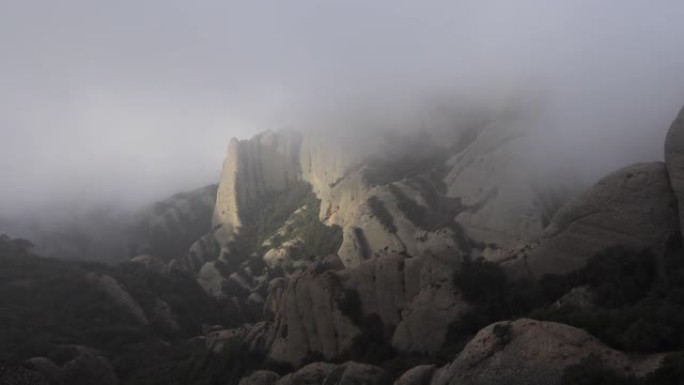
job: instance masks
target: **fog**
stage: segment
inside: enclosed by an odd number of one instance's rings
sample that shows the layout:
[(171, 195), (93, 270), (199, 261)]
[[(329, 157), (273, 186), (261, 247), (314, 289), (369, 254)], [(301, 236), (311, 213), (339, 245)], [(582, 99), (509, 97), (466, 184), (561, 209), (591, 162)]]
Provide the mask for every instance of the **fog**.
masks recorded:
[(591, 178), (631, 162), (662, 159), (662, 145), (667, 128), (684, 101), (684, 4), (680, 1), (438, 1), (298, 0), (286, 1), (60, 0), (5, 0), (0, 3), (0, 215), (14, 216), (48, 207), (93, 204), (124, 204), (132, 207), (217, 180), (228, 140), (232, 137), (246, 138), (264, 129), (343, 130), (364, 132), (387, 115), (387, 125), (405, 118), (406, 106), (450, 108), (467, 105), (502, 106), (516, 103), (529, 109), (541, 131), (551, 133), (540, 151), (552, 161), (570, 164)]

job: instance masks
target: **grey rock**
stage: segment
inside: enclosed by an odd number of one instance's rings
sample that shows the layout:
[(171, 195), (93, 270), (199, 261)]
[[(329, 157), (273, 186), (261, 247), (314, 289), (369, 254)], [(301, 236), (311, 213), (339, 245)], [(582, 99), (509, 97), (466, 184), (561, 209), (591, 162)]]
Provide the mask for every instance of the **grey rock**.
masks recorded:
[(668, 132), (665, 144), (665, 160), (671, 186), (675, 193), (679, 204), (679, 215), (682, 221), (680, 227), (684, 232), (684, 108), (682, 108), (678, 115), (672, 123)]
[(305, 366), (292, 374), (284, 376), (275, 384), (279, 385), (322, 385), (326, 377), (337, 368), (337, 365), (327, 363), (317, 362)]
[(388, 383), (388, 377), (384, 370), (375, 366), (356, 362), (347, 362), (341, 365), (330, 364), (330, 363), (317, 362), (307, 365), (293, 373), (283, 377), (275, 384), (280, 385), (384, 385)]
[(407, 371), (395, 381), (394, 385), (429, 385), (435, 372), (435, 365), (422, 365), (413, 368)]
[(112, 299), (112, 301), (122, 308), (122, 309), (130, 314), (141, 325), (148, 325), (149, 321), (141, 307), (118, 281), (110, 276), (104, 274), (94, 273), (87, 273), (86, 278), (99, 290), (103, 292)]
[(71, 385), (90, 385), (94, 384), (103, 385), (118, 385), (118, 380), (114, 368), (107, 358), (102, 356), (88, 355), (82, 355), (63, 365), (63, 383)]
[(37, 372), (41, 375), (52, 385), (59, 385), (63, 384), (62, 380), (63, 374), (62, 369), (53, 362), (47, 358), (43, 357), (35, 357), (30, 359), (26, 362), (26, 366), (32, 370)]
[(664, 163), (657, 162), (633, 165), (615, 172), (603, 178), (592, 188), (569, 202), (558, 211), (539, 242), (529, 250), (521, 250), (515, 258), (504, 264), (514, 275), (522, 276), (526, 275), (536, 277), (551, 273), (560, 274), (575, 270), (582, 267), (590, 257), (610, 247), (619, 246), (638, 252), (648, 248), (656, 255), (661, 255), (669, 238), (680, 231), (675, 198), (670, 188)]
[(51, 385), (45, 378), (35, 371), (29, 370), (18, 365), (11, 364), (6, 362), (0, 362), (0, 384), (5, 385)]
[(553, 385), (560, 384), (564, 369), (575, 364), (590, 356), (596, 357), (614, 371), (627, 375), (642, 376), (658, 368), (664, 355), (628, 355), (609, 348), (583, 330), (561, 324), (550, 322), (543, 322), (527, 319), (520, 319), (516, 321), (496, 323), (481, 330), (468, 344), (452, 363), (436, 371), (430, 385), (499, 385), (504, 378), (509, 385)]
[(248, 376), (241, 379), (238, 385), (275, 385), (281, 376), (274, 372), (262, 370), (260, 370), (252, 373)]

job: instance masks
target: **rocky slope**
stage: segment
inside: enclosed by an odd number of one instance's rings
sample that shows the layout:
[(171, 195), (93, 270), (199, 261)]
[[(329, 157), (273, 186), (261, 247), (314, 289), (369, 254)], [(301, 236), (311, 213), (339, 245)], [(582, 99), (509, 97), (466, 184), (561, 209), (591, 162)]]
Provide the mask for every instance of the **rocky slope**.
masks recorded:
[[(365, 146), (346, 148), (344, 142), (287, 132), (266, 132), (248, 140), (231, 140), (219, 184), (170, 198), (141, 214), (132, 262), (115, 267), (65, 264), (32, 256), (23, 242), (0, 239), (0, 252), (23, 255), (24, 259), (5, 256), (0, 307), (0, 336), (23, 366), (0, 366), (0, 375), (31, 376), (58, 383), (81, 364), (100, 370), (108, 365), (100, 358), (108, 355), (118, 377), (126, 383), (356, 384), (440, 385), (453, 384), (559, 384), (590, 383), (586, 378), (617, 379), (627, 384), (658, 383), (684, 366), (684, 357), (663, 359), (662, 352), (684, 350), (684, 318), (681, 208), (684, 142), (683, 111), (672, 125), (665, 148), (665, 161), (633, 165), (612, 173), (581, 194), (548, 182), (531, 162), (534, 144), (521, 126), (489, 120), (445, 136), (432, 133), (369, 138)], [(33, 345), (44, 337), (54, 346), (98, 346), (98, 353), (40, 358)], [(86, 312), (80, 318), (58, 307)], [(87, 331), (65, 334), (66, 325)], [(48, 331), (47, 335), (31, 333), (38, 325)], [(45, 300), (55, 294), (70, 299)], [(46, 297), (31, 297), (38, 290)], [(41, 324), (43, 318), (58, 324)]]
[(430, 366), (417, 367), (404, 374), (395, 384), (400, 385), (490, 385), (501, 384), (503, 378), (510, 385), (523, 384), (553, 385), (562, 383), (564, 369), (577, 364), (589, 357), (594, 360), (603, 362), (606, 366), (616, 371), (639, 377), (658, 369), (663, 355), (639, 356), (630, 356), (607, 347), (586, 332), (566, 325), (522, 319), (511, 322), (496, 323), (478, 332), (453, 362), (441, 368)]
[[(278, 276), (272, 269), (285, 263), (290, 271), (294, 266), (290, 262), (300, 259), (297, 250), (311, 241), (288, 233), (298, 228), (297, 213), (316, 206), (318, 220), (334, 233), (341, 229), (339, 247), (334, 250), (346, 268), (355, 268), (367, 260), (390, 255), (425, 256), (454, 259), (483, 257), (493, 260), (504, 258), (510, 251), (539, 237), (543, 229), (570, 191), (566, 189), (551, 188), (535, 173), (524, 171), (533, 145), (523, 128), (494, 121), (487, 121), (479, 125), (454, 130), (447, 136), (429, 132), (372, 138), (373, 145), (347, 147), (326, 137), (306, 137), (294, 132), (266, 132), (248, 140), (231, 140), (218, 188), (211, 231), (198, 239), (185, 255), (173, 259), (170, 267), (194, 273), (209, 292), (217, 296), (233, 295), (224, 288), (237, 285), (264, 298), (264, 283)], [(309, 186), (317, 201), (292, 205), (292, 196), (303, 186)], [(266, 273), (244, 266), (257, 260), (266, 263), (270, 269)], [(272, 215), (286, 209), (289, 215)]]
[[(667, 156), (668, 163), (637, 164), (618, 171), (602, 179), (594, 187), (563, 204), (563, 193), (542, 188), (539, 180), (520, 169), (522, 153), (530, 149), (519, 130), (489, 126), (478, 129), (457, 152), (444, 151), (437, 156), (411, 163), (395, 177), (381, 171), (385, 160), (369, 159), (364, 166), (351, 168), (332, 186), (314, 189), (321, 200), (320, 219), (343, 227), (343, 240), (338, 253), (342, 265), (315, 263), (299, 272), (272, 281), (266, 305), (274, 320), (245, 329), (240, 339), (275, 361), (288, 362), (296, 368), (307, 362), (313, 354), (328, 362), (349, 357), (354, 347), (369, 348), (361, 342), (370, 329), (398, 354), (437, 354), (447, 341), (452, 326), (462, 321), (473, 305), (463, 298), (453, 280), (462, 263), (481, 257), (502, 265), (510, 278), (540, 278), (548, 274), (567, 274), (583, 268), (593, 256), (618, 245), (626, 252), (648, 250), (660, 261), (681, 230), (677, 209), (678, 188), (670, 170), (678, 166)], [(401, 380), (403, 384), (496, 383), (502, 373), (517, 373), (520, 383), (560, 383), (564, 369), (578, 364), (584, 356), (597, 355), (611, 369), (628, 376), (645, 374), (657, 368), (661, 356), (634, 358), (611, 351), (579, 330), (561, 325), (522, 320), (506, 326), (512, 332), (514, 344), (501, 346), (496, 342), (499, 324), (482, 330), (450, 365), (443, 368), (418, 367)], [(675, 133), (668, 136), (668, 152), (676, 152)], [(684, 130), (678, 118), (670, 131)]]
[(551, 273), (563, 273), (575, 270), (583, 266), (589, 258), (607, 248), (620, 246), (637, 251), (648, 249), (661, 256), (669, 239), (679, 233), (677, 203), (668, 179), (668, 175), (664, 163), (650, 163), (630, 166), (605, 177), (589, 190), (569, 202), (556, 214), (538, 242), (517, 256), (513, 261), (507, 262), (509, 269), (520, 275), (526, 274), (538, 277)]

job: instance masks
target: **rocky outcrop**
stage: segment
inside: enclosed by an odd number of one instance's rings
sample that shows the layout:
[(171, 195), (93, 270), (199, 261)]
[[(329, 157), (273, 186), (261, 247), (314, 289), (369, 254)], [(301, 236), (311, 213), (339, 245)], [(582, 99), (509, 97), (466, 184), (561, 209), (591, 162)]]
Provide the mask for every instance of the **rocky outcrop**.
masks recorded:
[(242, 225), (242, 211), (247, 209), (252, 204), (269, 192), (281, 191), (301, 178), (301, 171), (299, 163), (301, 136), (294, 133), (275, 133), (270, 131), (258, 135), (249, 140), (241, 141), (233, 138), (229, 145), (220, 180), (213, 217), (212, 226), (222, 228), (216, 235), (217, 241), (223, 246), (227, 244)]
[[(118, 381), (114, 367), (108, 359), (91, 349), (83, 348), (73, 350), (75, 351), (82, 350), (77, 355), (60, 367), (47, 358), (39, 357), (32, 358), (23, 364), (24, 366), (40, 377), (46, 380), (45, 384), (56, 385), (90, 385), (94, 384), (109, 385), (117, 385)], [(1, 369), (0, 370), (0, 383), (5, 384), (2, 380)], [(32, 382), (20, 382), (20, 384), (32, 384)]]
[(277, 381), (280, 379), (280, 375), (274, 372), (262, 370), (254, 372), (248, 376), (242, 378), (238, 385), (276, 385)]
[(81, 355), (63, 366), (62, 380), (65, 384), (76, 385), (90, 385), (94, 384), (107, 385), (117, 385), (118, 383), (114, 368), (108, 359), (101, 356), (89, 355)]
[(592, 188), (563, 206), (554, 217), (538, 244), (528, 250), (520, 252), (516, 258), (504, 265), (517, 275), (526, 275), (538, 277), (548, 273), (562, 274), (582, 267), (590, 257), (612, 246), (620, 246), (630, 250), (639, 251), (648, 249), (658, 256), (662, 254), (669, 237), (679, 232), (675, 198), (671, 190), (666, 169), (662, 163), (647, 163), (634, 165), (610, 174), (601, 180)]
[(482, 131), (472, 143), (459, 153), (452, 156), (447, 163), (449, 171), (444, 180), (448, 190), (447, 196), (459, 199), (464, 207), (454, 218), (464, 231), (466, 236), (481, 244), (486, 259), (497, 260), (512, 248), (518, 247), (538, 238), (554, 213), (569, 194), (569, 191), (558, 192), (547, 187), (537, 169), (541, 167), (530, 155), (538, 152), (533, 141), (520, 127), (492, 125)]
[(342, 309), (338, 300), (344, 294), (344, 288), (339, 278), (335, 273), (330, 271), (318, 274), (313, 271), (309, 271), (303, 274), (292, 277), (280, 300), (280, 310), (276, 317), (273, 327), (275, 331), (275, 338), (269, 350), (269, 356), (276, 361), (289, 363), (298, 367), (311, 352), (317, 352), (328, 360), (333, 360), (351, 349), (354, 343), (354, 339), (361, 334), (361, 330)]
[(666, 138), (665, 147), (665, 160), (671, 186), (675, 193), (678, 201), (680, 223), (680, 227), (684, 232), (684, 107), (672, 123)]
[(642, 376), (653, 371), (659, 367), (662, 355), (639, 356), (627, 355), (607, 347), (583, 330), (557, 323), (521, 319), (516, 321), (496, 323), (481, 330), (467, 345), (451, 364), (439, 369), (435, 369), (429, 366), (418, 367), (405, 373), (395, 384), (400, 385), (499, 385), (504, 378), (507, 384), (516, 385), (530, 384), (549, 385), (560, 384), (565, 368), (577, 364), (587, 357), (602, 361), (607, 367), (618, 373), (629, 375)]
[(211, 218), (217, 196), (217, 185), (211, 185), (188, 192), (181, 193), (154, 204), (139, 214), (134, 225), (128, 230), (132, 236), (129, 243), (135, 256), (150, 256), (167, 263), (172, 260), (184, 256), (191, 245), (198, 239), (211, 230)]
[[(343, 143), (321, 137), (304, 137), (292, 132), (267, 132), (245, 141), (231, 140), (224, 164), (213, 217), (214, 232), (211, 237), (224, 249), (243, 225), (244, 217), (259, 200), (271, 193), (285, 190), (300, 180), (309, 183), (320, 201), (320, 220), (329, 225), (337, 225), (343, 228), (343, 242), (338, 252), (346, 267), (355, 267), (368, 258), (402, 252), (407, 254), (471, 252), (476, 244), (479, 253), (488, 249), (488, 256), (524, 243), (538, 236), (559, 204), (546, 190), (539, 188), (526, 167), (522, 155), (530, 152), (529, 144), (518, 130), (506, 131), (495, 125), (482, 130), (470, 130), (468, 135), (451, 135), (449, 142), (420, 140), (411, 135), (373, 139), (379, 144), (372, 153), (369, 146), (344, 147)], [(268, 261), (277, 259), (275, 249)]]
[(104, 293), (123, 310), (136, 320), (137, 323), (141, 325), (148, 325), (149, 321), (139, 304), (135, 301), (124, 287), (116, 280), (108, 275), (95, 273), (87, 273), (86, 276), (89, 282), (93, 284), (96, 288)]
[(37, 372), (29, 370), (21, 366), (4, 362), (0, 362), (0, 384), (7, 385), (50, 385), (50, 383), (42, 376)]
[(324, 363), (313, 363), (306, 366), (293, 373), (286, 375), (281, 378), (276, 373), (265, 371), (258, 371), (242, 379), (239, 384), (242, 385), (296, 385), (315, 384), (338, 385), (352, 385), (356, 384), (375, 385), (384, 385), (388, 383), (388, 378), (385, 372), (380, 368), (370, 365), (353, 362), (349, 362), (339, 365)]
[(218, 332), (209, 341), (239, 338), (249, 350), (263, 354), (277, 362), (286, 362), (298, 368), (311, 354), (317, 354), (328, 360), (334, 360), (344, 356), (367, 341), (364, 333), (381, 333), (372, 337), (386, 341), (399, 351), (408, 352), (434, 353), (442, 347), (450, 324), (459, 318), (467, 308), (452, 285), (452, 277), (459, 264), (449, 260), (440, 260), (432, 257), (410, 258), (400, 255), (395, 255), (366, 261), (354, 269), (341, 270), (332, 262), (322, 261), (290, 277), (271, 281), (266, 302), (269, 313), (274, 315), (274, 322), (260, 323), (237, 330)]
[(395, 385), (430, 385), (432, 379), (434, 375), (436, 369), (435, 365), (422, 365), (413, 368), (405, 372), (400, 378), (395, 381)]

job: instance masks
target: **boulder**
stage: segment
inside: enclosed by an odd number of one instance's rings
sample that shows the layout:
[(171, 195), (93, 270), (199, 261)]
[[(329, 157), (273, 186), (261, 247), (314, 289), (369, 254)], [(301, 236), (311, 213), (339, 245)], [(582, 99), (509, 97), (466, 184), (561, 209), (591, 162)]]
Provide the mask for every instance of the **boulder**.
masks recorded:
[(144, 312), (140, 306), (123, 286), (117, 280), (110, 276), (105, 274), (93, 273), (86, 273), (86, 277), (91, 284), (104, 293), (123, 310), (131, 315), (139, 325), (148, 325), (149, 321)]
[(94, 384), (103, 385), (117, 385), (118, 381), (114, 368), (108, 359), (102, 356), (90, 355), (81, 355), (76, 358), (66, 363), (63, 367), (63, 375), (62, 379), (63, 383), (71, 385), (90, 385)]
[(327, 376), (337, 368), (337, 365), (328, 363), (318, 362), (304, 366), (294, 373), (284, 376), (275, 384), (280, 385), (305, 385), (324, 384)]
[[(256, 350), (268, 351), (269, 358), (298, 367), (313, 353), (322, 355), (326, 360), (338, 359), (350, 351), (364, 331), (371, 316), (378, 321), (385, 339), (392, 341), (396, 349), (406, 352), (420, 351), (426, 353), (433, 353), (441, 348), (448, 328), (467, 308), (452, 286), (452, 276), (459, 265), (450, 260), (440, 260), (432, 257), (410, 258), (400, 255), (394, 255), (366, 261), (354, 269), (336, 270), (335, 264), (315, 263), (304, 271), (283, 279), (272, 280), (266, 302), (267, 312), (274, 314), (274, 321), (263, 328), (258, 334), (265, 345), (260, 345), (249, 339), (248, 344), (261, 347)], [(318, 269), (324, 265), (332, 269)]]
[(560, 385), (564, 369), (578, 363), (589, 356), (599, 359), (609, 368), (624, 375), (642, 376), (658, 368), (664, 355), (635, 356), (622, 353), (606, 346), (583, 330), (562, 324), (550, 322), (541, 322), (529, 319), (520, 319), (512, 322), (502, 322), (491, 325), (483, 329), (468, 343), (464, 349), (452, 363), (436, 371), (430, 383), (432, 385), (499, 385), (504, 378), (509, 385)]
[(29, 370), (21, 366), (12, 364), (7, 362), (0, 362), (0, 384), (5, 385), (51, 385), (42, 375), (35, 371)]
[(506, 121), (506, 125), (494, 124), (487, 127), (462, 151), (452, 156), (447, 163), (449, 171), (444, 180), (448, 190), (447, 196), (461, 200), (463, 207), (454, 219), (464, 231), (464, 235), (478, 243), (485, 249), (484, 256), (492, 260), (500, 258), (510, 249), (520, 246), (540, 236), (549, 220), (561, 202), (566, 199), (567, 192), (548, 188), (545, 165), (531, 156), (539, 153), (533, 134), (527, 133), (527, 128), (513, 122)]
[(44, 357), (35, 357), (30, 359), (26, 363), (26, 367), (38, 373), (44, 377), (51, 385), (60, 385), (64, 383), (62, 381), (63, 373), (62, 369), (49, 359)]
[(316, 385), (320, 384), (331, 385), (355, 385), (359, 384), (370, 385), (384, 385), (388, 383), (388, 377), (384, 370), (375, 366), (361, 363), (349, 362), (339, 365), (320, 362), (307, 365), (292, 374), (283, 377), (275, 384), (280, 385)]
[(638, 252), (648, 249), (658, 256), (664, 252), (668, 240), (672, 235), (680, 233), (675, 197), (670, 188), (666, 169), (664, 163), (656, 162), (632, 165), (602, 178), (595, 186), (566, 204), (558, 211), (538, 243), (529, 250), (522, 250), (510, 261), (503, 265), (515, 275), (540, 277), (545, 274), (563, 274), (580, 268), (594, 255), (608, 248), (618, 246)]
[(394, 385), (430, 385), (431, 381), (436, 369), (434, 365), (422, 365), (413, 368), (405, 372), (400, 378), (395, 381)]
[(666, 138), (665, 147), (665, 160), (669, 177), (670, 183), (679, 203), (679, 215), (681, 223), (680, 227), (684, 232), (684, 106), (671, 125)]
[(238, 385), (275, 385), (281, 376), (274, 372), (262, 370), (260, 370), (252, 373), (248, 376), (241, 379)]

